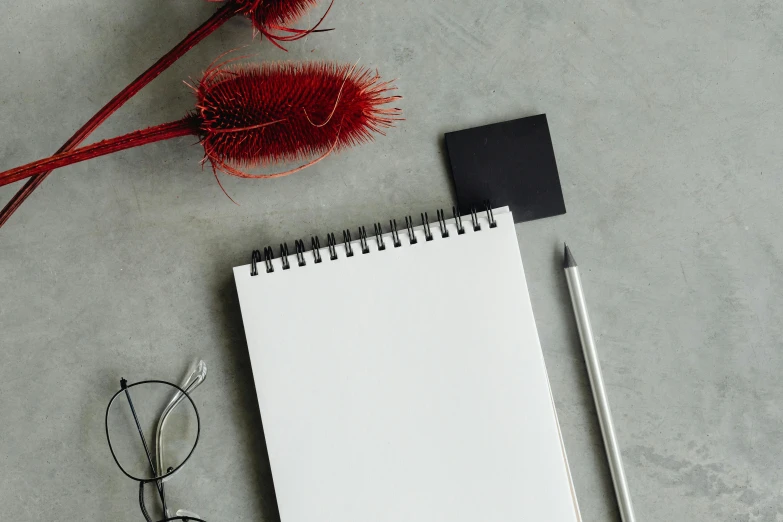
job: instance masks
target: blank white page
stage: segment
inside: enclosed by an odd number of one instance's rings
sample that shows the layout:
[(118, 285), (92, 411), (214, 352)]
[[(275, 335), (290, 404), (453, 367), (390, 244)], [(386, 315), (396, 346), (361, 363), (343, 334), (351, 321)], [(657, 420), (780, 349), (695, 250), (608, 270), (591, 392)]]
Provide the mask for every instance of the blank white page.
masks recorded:
[(390, 234), (383, 236), (386, 249), (380, 252), (374, 235), (368, 238), (370, 253), (363, 255), (358, 241), (352, 242), (354, 257), (347, 257), (344, 244), (337, 247), (338, 260), (331, 260), (327, 248), (320, 250), (323, 261), (315, 265), (312, 251), (305, 253), (306, 266), (299, 268), (295, 254), (289, 257), (291, 268), (284, 271), (280, 257), (274, 260), (272, 274), (259, 262), (257, 276), (251, 276), (249, 264), (234, 269), (273, 477), (282, 522), (576, 522), (579, 516), (574, 503), (512, 218), (507, 209), (494, 211), (498, 227), (490, 229), (486, 214), (480, 216), (481, 231), (474, 232), (469, 217), (462, 219), (466, 233), (458, 236), (453, 220), (448, 221), (449, 238), (443, 238), (437, 223), (432, 226), (433, 241), (426, 241), (422, 229), (415, 230), (419, 243), (410, 246), (407, 231), (400, 231), (401, 248), (394, 248)]

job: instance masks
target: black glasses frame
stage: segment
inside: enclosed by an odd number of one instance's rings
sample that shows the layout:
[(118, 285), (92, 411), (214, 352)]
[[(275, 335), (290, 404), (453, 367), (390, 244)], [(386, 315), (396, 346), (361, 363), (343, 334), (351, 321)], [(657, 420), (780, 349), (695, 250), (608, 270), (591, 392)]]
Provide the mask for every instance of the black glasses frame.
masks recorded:
[[(187, 392), (178, 385), (166, 381), (156, 380), (146, 380), (128, 384), (126, 379), (122, 378), (120, 381), (121, 389), (112, 396), (107, 407), (105, 417), (105, 429), (107, 440), (112, 457), (119, 468), (127, 477), (139, 483), (139, 502), (141, 510), (147, 522), (153, 522), (146, 508), (144, 497), (144, 485), (150, 483), (155, 483), (159, 495), (163, 506), (164, 514), (166, 510), (166, 503), (163, 480), (171, 476), (181, 469), (190, 458), (197, 447), (200, 436), (201, 425), (199, 412), (194, 402)], [(185, 459), (175, 468), (167, 468), (166, 473), (159, 476), (145, 437), (137, 416), (130, 392), (131, 388), (146, 384), (159, 384), (171, 386), (187, 399), (195, 412), (197, 423), (196, 439), (192, 448)], [(115, 400), (123, 393), (126, 397), (130, 408), (154, 478), (147, 479), (136, 477), (128, 473), (120, 463), (112, 447), (108, 423), (110, 410)], [(201, 519), (187, 516), (177, 516), (160, 520), (159, 522), (172, 522), (176, 521), (187, 522), (207, 522)]]

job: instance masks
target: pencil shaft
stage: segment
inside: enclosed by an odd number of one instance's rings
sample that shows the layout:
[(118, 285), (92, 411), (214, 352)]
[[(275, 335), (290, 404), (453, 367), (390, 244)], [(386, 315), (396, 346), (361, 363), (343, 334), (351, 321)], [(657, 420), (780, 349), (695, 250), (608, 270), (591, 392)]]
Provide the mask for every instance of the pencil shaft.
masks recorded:
[(614, 486), (620, 512), (623, 522), (635, 522), (631, 499), (622, 463), (620, 448), (616, 436), (591, 327), (578, 269), (575, 265), (565, 269), (565, 271), (589, 377), (606, 451), (609, 466)]

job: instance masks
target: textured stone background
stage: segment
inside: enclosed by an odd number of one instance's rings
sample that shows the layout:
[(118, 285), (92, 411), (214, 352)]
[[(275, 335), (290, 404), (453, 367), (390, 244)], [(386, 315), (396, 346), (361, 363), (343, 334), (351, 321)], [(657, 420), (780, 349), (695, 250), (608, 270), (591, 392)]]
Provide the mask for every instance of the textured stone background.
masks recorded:
[[(544, 112), (548, 113), (569, 214), (517, 227), (542, 343), (585, 521), (618, 520), (581, 354), (559, 263), (562, 241), (567, 239), (579, 260), (639, 520), (783, 521), (783, 420), (780, 376), (783, 371), (783, 238), (781, 234), (783, 6), (768, 0), (445, 1), (336, 2), (327, 24), (337, 30), (290, 45), (289, 54), (255, 40), (246, 20), (234, 19), (153, 83), (104, 126), (95, 139), (178, 118), (192, 107), (192, 96), (181, 80), (197, 76), (221, 52), (247, 44), (260, 60), (331, 59), (377, 67), (385, 77), (397, 77), (407, 120), (373, 144), (331, 158), (296, 176), (270, 181), (222, 180), (238, 207), (222, 194), (210, 172), (200, 170), (201, 149), (188, 138), (154, 145), (67, 168), (53, 175), (0, 232), (0, 497), (4, 520), (140, 520), (134, 485), (115, 468), (105, 444), (102, 413), (119, 377), (178, 379), (193, 359), (202, 356), (211, 368), (207, 382), (194, 397), (205, 421), (202, 441), (185, 474), (171, 483), (170, 498), (212, 520), (275, 520), (277, 513), (231, 270), (259, 246), (452, 205), (442, 145), (443, 132)], [(0, 124), (0, 166), (7, 168), (50, 154), (104, 102), (215, 10), (215, 5), (197, 0), (43, 0), (6, 3), (0, 23)], [(0, 188), (3, 203), (18, 187)]]

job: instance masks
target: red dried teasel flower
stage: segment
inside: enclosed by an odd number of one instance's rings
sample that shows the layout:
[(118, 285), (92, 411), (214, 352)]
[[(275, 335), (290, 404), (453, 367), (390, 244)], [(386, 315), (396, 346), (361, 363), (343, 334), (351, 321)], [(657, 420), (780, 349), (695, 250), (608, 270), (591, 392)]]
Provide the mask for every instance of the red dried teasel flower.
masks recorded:
[[(289, 26), (318, 4), (317, 0), (207, 0), (211, 2), (221, 2), (233, 7), (237, 14), (242, 14), (251, 20), (255, 29), (270, 40), (274, 44), (285, 50), (278, 42), (285, 42), (299, 39), (312, 32), (317, 32), (318, 28), (325, 18), (326, 14), (318, 21), (313, 28), (305, 30), (293, 28)], [(330, 4), (326, 11), (327, 15), (333, 4)]]
[(316, 157), (320, 160), (334, 150), (339, 150), (371, 140), (373, 132), (383, 134), (383, 129), (392, 126), (400, 114), (400, 109), (381, 107), (400, 98), (387, 93), (393, 89), (388, 82), (381, 82), (378, 74), (354, 66), (320, 62), (288, 63), (255, 66), (217, 67), (208, 70), (196, 88), (205, 158), (219, 170), (242, 177), (258, 177), (246, 174), (241, 170)]
[[(401, 109), (384, 106), (401, 98), (390, 93), (394, 88), (390, 82), (381, 82), (378, 74), (355, 66), (318, 62), (231, 66), (226, 63), (209, 68), (194, 88), (197, 98), (196, 110), (181, 120), (138, 131), (44, 159), (0, 174), (0, 186), (43, 172), (119, 151), (172, 138), (191, 135), (198, 136), (205, 151), (204, 161), (211, 164), (217, 177), (218, 170), (243, 178), (267, 178), (287, 175), (317, 163), (333, 152), (369, 141), (401, 118)], [(291, 160), (310, 160), (305, 164), (289, 171), (273, 174), (250, 174), (245, 170)]]
[[(331, 8), (331, 3), (323, 16), (310, 30), (292, 29), (290, 25), (317, 4), (315, 0), (216, 0), (225, 3), (215, 14), (159, 60), (105, 105), (58, 150), (57, 154), (64, 153), (75, 149), (99, 126), (138, 92), (199, 42), (216, 30), (235, 15), (244, 15), (252, 21), (254, 28), (265, 36), (275, 45), (285, 50), (279, 42), (289, 42), (303, 37), (312, 32), (316, 32)], [(43, 171), (30, 179), (0, 212), (0, 228), (10, 217), (47, 177), (52, 171)]]

